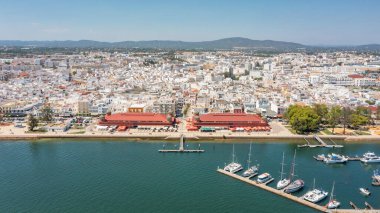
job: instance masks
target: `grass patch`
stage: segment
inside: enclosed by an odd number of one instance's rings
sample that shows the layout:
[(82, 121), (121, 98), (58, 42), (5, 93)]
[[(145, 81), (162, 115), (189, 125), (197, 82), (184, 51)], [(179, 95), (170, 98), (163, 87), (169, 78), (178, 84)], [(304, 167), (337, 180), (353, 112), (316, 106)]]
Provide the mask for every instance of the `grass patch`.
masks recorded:
[(359, 135), (372, 135), (370, 133), (365, 131), (361, 131), (358, 130), (353, 132), (356, 134)]
[(334, 135), (330, 130), (326, 129), (325, 129), (320, 132), (324, 133), (326, 135)]

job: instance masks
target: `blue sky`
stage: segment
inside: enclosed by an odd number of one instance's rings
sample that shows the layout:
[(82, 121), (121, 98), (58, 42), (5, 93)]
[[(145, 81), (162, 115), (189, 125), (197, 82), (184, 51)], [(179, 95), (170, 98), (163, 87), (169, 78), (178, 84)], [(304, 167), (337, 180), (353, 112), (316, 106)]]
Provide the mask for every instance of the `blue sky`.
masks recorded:
[(244, 37), (262, 40), (266, 39), (297, 42), (305, 44), (334, 45), (380, 43), (380, 0), (240, 0), (96, 0), (0, 0), (0, 40), (74, 40), (87, 39), (103, 41), (142, 40), (173, 40), (196, 41), (211, 40), (230, 37)]

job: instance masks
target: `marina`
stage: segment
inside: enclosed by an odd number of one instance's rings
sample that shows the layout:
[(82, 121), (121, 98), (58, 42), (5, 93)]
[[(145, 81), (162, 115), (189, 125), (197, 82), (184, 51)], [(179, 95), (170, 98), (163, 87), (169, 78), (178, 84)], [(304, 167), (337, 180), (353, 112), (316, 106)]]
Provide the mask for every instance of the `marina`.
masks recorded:
[(362, 210), (364, 209), (359, 209), (354, 203), (350, 201), (350, 205), (353, 206), (354, 210), (346, 209), (327, 209), (326, 207), (309, 202), (305, 200), (301, 197), (299, 197), (286, 193), (282, 190), (278, 190), (273, 188), (269, 186), (267, 186), (267, 183), (263, 184), (261, 184), (256, 181), (248, 179), (236, 174), (225, 171), (221, 169), (217, 169), (217, 172), (228, 176), (259, 188), (290, 200), (308, 207), (321, 212), (334, 212), (338, 213), (353, 212), (366, 212), (370, 213), (375, 212), (380, 212), (380, 210), (368, 209), (364, 211)]
[[(266, 185), (276, 190), (277, 181), (280, 180), (281, 163), (284, 155), (284, 178), (288, 178), (292, 159), (298, 144), (280, 141), (248, 141), (243, 142), (189, 141), (185, 141), (186, 149), (198, 149), (199, 142), (205, 151), (201, 154), (163, 154), (156, 151), (163, 146), (163, 141), (127, 141), (123, 139), (99, 139), (95, 140), (79, 139), (56, 139), (36, 141), (5, 141), (0, 144), (0, 182), (3, 192), (0, 196), (0, 212), (69, 212), (74, 208), (82, 212), (125, 212), (126, 208), (138, 212), (178, 212), (178, 208), (185, 212), (194, 212), (194, 206), (200, 212), (276, 212), (279, 208), (284, 213), (313, 213), (317, 210), (258, 188), (225, 176), (215, 171), (217, 167), (231, 162), (232, 143), (237, 161), (245, 168), (236, 174), (240, 176), (247, 168), (248, 153), (251, 145), (252, 153), (250, 166), (260, 163), (259, 174), (247, 180), (255, 181), (258, 175), (269, 172), (274, 180)], [(375, 209), (380, 208), (378, 201), (380, 194), (379, 187), (371, 185), (373, 171), (379, 168), (380, 164), (348, 163), (344, 165), (337, 164), (328, 166), (317, 162), (311, 157), (321, 153), (319, 149), (297, 150), (297, 159), (296, 174), (305, 181), (304, 190), (289, 195), (298, 198), (313, 189), (313, 179), (316, 178), (318, 187), (330, 192), (335, 179), (334, 199), (341, 202), (340, 209), (344, 209), (348, 212), (358, 212), (349, 205), (349, 201), (355, 203), (359, 209), (364, 210), (366, 201)], [(346, 144), (342, 153), (355, 153), (362, 154), (369, 151), (380, 153), (380, 144), (379, 143)], [(366, 198), (357, 191), (360, 187), (369, 188), (372, 194)], [(178, 149), (178, 141), (173, 141), (165, 144), (166, 149)], [(324, 207), (328, 202), (327, 198), (316, 205)], [(41, 200), (48, 201), (41, 204)]]

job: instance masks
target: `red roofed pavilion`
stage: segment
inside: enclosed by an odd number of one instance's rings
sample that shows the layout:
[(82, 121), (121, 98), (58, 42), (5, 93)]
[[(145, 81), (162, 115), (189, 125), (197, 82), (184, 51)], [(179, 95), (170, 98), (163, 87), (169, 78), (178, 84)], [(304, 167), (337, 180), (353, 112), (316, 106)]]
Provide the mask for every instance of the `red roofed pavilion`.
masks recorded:
[(193, 126), (200, 127), (206, 126), (211, 127), (223, 127), (227, 128), (242, 127), (269, 127), (268, 123), (262, 119), (259, 115), (254, 114), (238, 113), (208, 113), (210, 114), (196, 115), (192, 118)]
[(165, 126), (170, 126), (176, 123), (176, 122), (175, 118), (170, 115), (153, 113), (118, 113), (114, 114), (106, 114), (104, 120), (100, 121), (99, 124), (101, 125), (105, 125), (109, 126), (114, 125), (130, 127), (145, 126), (154, 126), (158, 125)]

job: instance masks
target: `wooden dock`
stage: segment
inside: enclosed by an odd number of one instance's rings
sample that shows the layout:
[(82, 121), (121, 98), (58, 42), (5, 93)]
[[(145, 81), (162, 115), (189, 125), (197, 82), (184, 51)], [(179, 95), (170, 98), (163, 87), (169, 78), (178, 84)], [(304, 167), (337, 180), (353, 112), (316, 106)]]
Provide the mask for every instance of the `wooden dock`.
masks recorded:
[(283, 190), (278, 190), (269, 186), (265, 184), (261, 184), (254, 180), (250, 180), (249, 178), (242, 177), (242, 176), (225, 171), (222, 169), (217, 169), (217, 172), (221, 173), (230, 177), (237, 179), (246, 183), (257, 187), (282, 197), (289, 199), (295, 202), (306, 206), (321, 212), (336, 213), (357, 213), (361, 212), (376, 213), (380, 213), (380, 210), (376, 210), (356, 209), (328, 209), (324, 206), (320, 206), (320, 205), (309, 202), (299, 197), (283, 192)]

